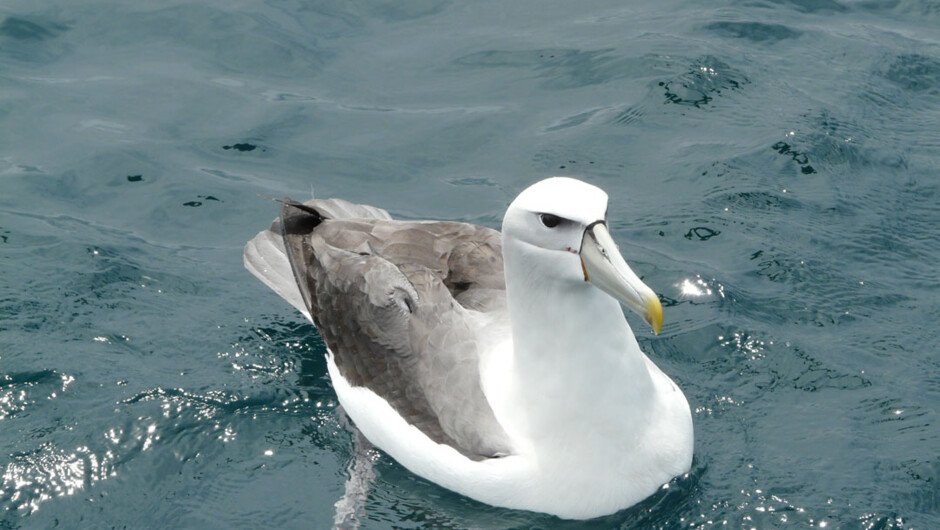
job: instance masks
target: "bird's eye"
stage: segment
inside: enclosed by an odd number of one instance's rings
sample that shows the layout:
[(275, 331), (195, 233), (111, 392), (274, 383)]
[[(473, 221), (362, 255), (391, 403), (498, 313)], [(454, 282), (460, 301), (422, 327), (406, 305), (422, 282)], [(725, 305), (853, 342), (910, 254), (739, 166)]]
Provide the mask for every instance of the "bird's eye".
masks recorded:
[(561, 222), (561, 218), (555, 215), (546, 213), (541, 213), (543, 214), (539, 214), (539, 219), (543, 225), (549, 228), (553, 228), (557, 226)]

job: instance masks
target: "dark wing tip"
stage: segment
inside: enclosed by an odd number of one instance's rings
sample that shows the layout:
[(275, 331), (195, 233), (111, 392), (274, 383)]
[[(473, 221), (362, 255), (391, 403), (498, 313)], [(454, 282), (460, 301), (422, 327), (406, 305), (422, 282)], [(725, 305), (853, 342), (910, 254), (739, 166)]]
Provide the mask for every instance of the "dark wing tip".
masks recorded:
[(319, 211), (312, 207), (286, 197), (278, 200), (282, 205), (280, 213), (282, 236), (308, 234), (326, 218)]
[(278, 201), (282, 204), (280, 212), (280, 234), (283, 240), (287, 257), (297, 285), (310, 315), (314, 315), (312, 304), (313, 299), (307, 271), (309, 266), (308, 259), (312, 258), (311, 249), (307, 240), (316, 227), (320, 225), (325, 217), (314, 208), (285, 197)]

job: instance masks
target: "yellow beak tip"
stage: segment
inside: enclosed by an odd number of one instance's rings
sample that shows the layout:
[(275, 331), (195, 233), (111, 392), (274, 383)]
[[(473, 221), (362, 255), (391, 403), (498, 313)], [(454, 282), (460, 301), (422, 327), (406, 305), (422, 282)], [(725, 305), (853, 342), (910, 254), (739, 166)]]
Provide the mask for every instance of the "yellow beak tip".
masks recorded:
[(650, 323), (655, 336), (656, 335), (659, 335), (660, 331), (661, 331), (662, 325), (661, 321), (657, 322), (652, 322)]
[(662, 306), (658, 298), (650, 298), (647, 303), (647, 321), (656, 335), (660, 333), (663, 323), (663, 311)]

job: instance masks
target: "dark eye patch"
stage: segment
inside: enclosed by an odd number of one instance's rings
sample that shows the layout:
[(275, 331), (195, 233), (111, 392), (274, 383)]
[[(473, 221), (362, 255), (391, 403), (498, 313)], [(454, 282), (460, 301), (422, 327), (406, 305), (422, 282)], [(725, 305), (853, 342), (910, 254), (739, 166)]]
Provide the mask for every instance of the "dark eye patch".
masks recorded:
[(561, 217), (551, 214), (546, 213), (542, 213), (538, 215), (541, 222), (544, 226), (549, 228), (553, 228), (559, 225), (563, 220)]

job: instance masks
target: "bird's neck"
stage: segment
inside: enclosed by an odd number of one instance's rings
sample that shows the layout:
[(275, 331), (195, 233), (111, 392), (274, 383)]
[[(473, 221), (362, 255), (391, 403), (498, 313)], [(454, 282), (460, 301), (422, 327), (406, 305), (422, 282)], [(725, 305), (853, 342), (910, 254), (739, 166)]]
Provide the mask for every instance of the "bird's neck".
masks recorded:
[[(526, 260), (524, 256), (508, 256), (504, 257), (507, 270), (507, 295), (511, 318), (513, 351), (509, 385), (513, 407), (500, 411), (513, 428), (528, 440), (540, 440), (546, 443), (570, 444), (569, 432), (575, 440), (579, 429), (613, 428), (620, 432), (610, 434), (620, 437), (645, 424), (646, 403), (653, 399), (654, 389), (646, 358), (641, 351), (617, 301), (587, 282), (539, 284), (540, 272), (531, 270), (532, 264), (544, 260)], [(558, 259), (572, 261), (568, 266), (581, 267), (577, 255), (564, 255)]]

